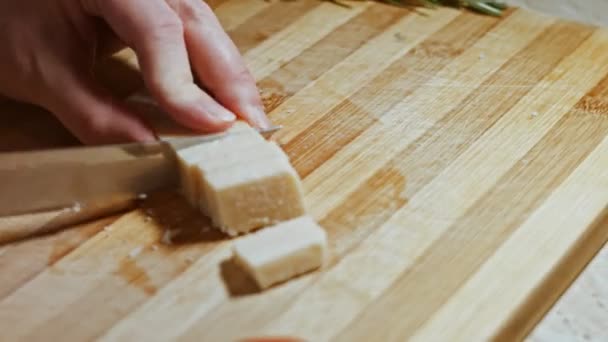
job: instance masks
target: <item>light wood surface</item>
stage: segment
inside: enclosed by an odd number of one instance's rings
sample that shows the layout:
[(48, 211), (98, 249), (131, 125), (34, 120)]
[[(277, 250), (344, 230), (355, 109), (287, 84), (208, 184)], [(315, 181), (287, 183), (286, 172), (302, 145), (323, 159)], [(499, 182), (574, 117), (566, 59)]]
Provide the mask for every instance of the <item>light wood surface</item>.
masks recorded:
[[(172, 193), (153, 194), (140, 209), (40, 238), (4, 246), (0, 251), (0, 340), (158, 340), (229, 341), (241, 337), (273, 334), (304, 337), (310, 340), (481, 340), (493, 337), (505, 340), (522, 339), (608, 238), (608, 225), (602, 223), (608, 202), (608, 121), (604, 112), (608, 87), (608, 31), (515, 9), (501, 20), (448, 9), (418, 13), (378, 4), (354, 2), (352, 10), (317, 1), (275, 2), (228, 0), (214, 4), (256, 76), (274, 123), (285, 125), (277, 136), (304, 180), (307, 202), (313, 215), (328, 231), (332, 257), (325, 269), (261, 293), (228, 261), (230, 240), (209, 229), (208, 222)], [(1, 112), (16, 113), (0, 129), (3, 150), (74, 143), (55, 121), (29, 107), (6, 103)], [(123, 68), (120, 73), (102, 73), (123, 95), (140, 84), (121, 80), (132, 74)], [(167, 229), (173, 232), (175, 244), (167, 247), (160, 242)], [(120, 57), (133, 63), (133, 56), (126, 52)]]
[[(570, 341), (608, 341), (608, 244), (606, 244), (535, 328), (529, 336), (529, 340), (537, 342)], [(608, 1), (602, 0), (589, 0), (585, 1), (573, 0), (510, 0), (511, 4), (557, 16), (604, 27), (608, 26)]]

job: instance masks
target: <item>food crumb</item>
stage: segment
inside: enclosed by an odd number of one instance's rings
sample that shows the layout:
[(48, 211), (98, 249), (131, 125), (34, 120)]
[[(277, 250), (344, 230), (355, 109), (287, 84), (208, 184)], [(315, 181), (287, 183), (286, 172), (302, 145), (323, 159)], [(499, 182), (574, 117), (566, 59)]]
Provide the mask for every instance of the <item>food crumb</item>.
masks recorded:
[(129, 256), (130, 258), (134, 258), (138, 256), (141, 252), (143, 248), (140, 246), (137, 247), (130, 251)]
[(482, 60), (486, 58), (485, 52), (484, 54), (483, 52), (479, 54), (479, 60)]
[(158, 246), (155, 244), (151, 246), (151, 249), (154, 251), (158, 250)]
[(173, 230), (172, 230), (168, 228), (164, 231), (161, 241), (161, 242), (166, 245), (172, 245), (172, 238), (177, 235), (178, 235), (180, 231), (179, 229)]
[(141, 193), (137, 195), (137, 198), (141, 200), (145, 199), (149, 196), (145, 193)]
[(538, 111), (535, 111), (531, 113), (531, 117), (534, 118), (538, 116), (539, 115)]
[(112, 227), (108, 225), (109, 226), (106, 226), (102, 229), (106, 232), (108, 232), (112, 231)]
[(399, 41), (404, 41), (406, 40), (404, 36), (399, 32), (398, 32), (394, 34), (394, 37)]
[(74, 212), (80, 212), (82, 208), (81, 204), (79, 202), (75, 202), (72, 207), (71, 210)]
[(238, 234), (238, 232), (230, 228), (225, 227), (225, 228), (222, 229), (225, 233), (231, 237), (236, 237)]

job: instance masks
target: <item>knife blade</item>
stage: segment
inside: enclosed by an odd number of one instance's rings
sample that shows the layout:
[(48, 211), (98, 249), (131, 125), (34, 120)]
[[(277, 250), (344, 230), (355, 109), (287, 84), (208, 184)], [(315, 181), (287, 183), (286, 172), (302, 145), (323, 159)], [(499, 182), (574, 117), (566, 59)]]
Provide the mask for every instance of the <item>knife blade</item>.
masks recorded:
[[(11, 216), (43, 211), (71, 208), (77, 212), (84, 206), (94, 206), (106, 202), (116, 202), (135, 198), (139, 195), (166, 188), (175, 188), (178, 183), (178, 174), (173, 150), (213, 141), (231, 134), (240, 134), (237, 131), (186, 137), (173, 137), (148, 143), (137, 143), (114, 145), (90, 146), (20, 152), (0, 153), (0, 216)], [(282, 127), (276, 126), (268, 129), (258, 130), (263, 136), (268, 137)]]

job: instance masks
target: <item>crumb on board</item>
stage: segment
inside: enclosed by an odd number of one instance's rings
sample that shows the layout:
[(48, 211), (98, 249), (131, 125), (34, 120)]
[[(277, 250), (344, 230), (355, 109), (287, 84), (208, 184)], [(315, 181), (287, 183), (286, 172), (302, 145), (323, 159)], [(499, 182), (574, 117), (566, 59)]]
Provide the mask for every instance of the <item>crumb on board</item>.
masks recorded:
[(172, 230), (169, 228), (165, 229), (165, 230), (161, 239), (161, 243), (165, 245), (172, 245), (173, 241), (172, 242), (173, 237), (179, 234), (181, 230), (177, 229)]
[(539, 114), (539, 112), (537, 111), (535, 111), (531, 113), (531, 117), (534, 118), (538, 116)]
[(395, 39), (397, 39), (399, 41), (404, 41), (405, 39), (405, 38), (402, 33), (398, 32), (394, 34)]
[(71, 208), (72, 211), (78, 213), (76, 212), (80, 212), (82, 209), (82, 207), (80, 203), (79, 202), (75, 202)]
[(479, 60), (484, 60), (486, 57), (485, 52), (484, 54), (483, 52), (479, 54)]
[(137, 197), (139, 200), (143, 200), (147, 198), (149, 196), (145, 193), (141, 193), (137, 195)]
[(151, 249), (154, 251), (158, 250), (158, 246), (155, 244), (151, 246)]
[(103, 230), (106, 232), (108, 232), (112, 231), (112, 227), (109, 225), (105, 226), (104, 225)]
[(138, 256), (141, 252), (143, 249), (143, 247), (141, 246), (137, 246), (139, 247), (136, 247), (129, 252), (129, 256), (130, 258), (134, 258)]

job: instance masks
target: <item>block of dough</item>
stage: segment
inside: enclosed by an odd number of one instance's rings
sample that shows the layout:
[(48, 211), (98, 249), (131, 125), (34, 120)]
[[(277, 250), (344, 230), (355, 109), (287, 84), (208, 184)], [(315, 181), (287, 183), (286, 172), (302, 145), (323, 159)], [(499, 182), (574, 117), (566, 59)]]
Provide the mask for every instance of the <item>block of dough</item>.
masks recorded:
[(300, 177), (292, 167), (286, 154), (275, 144), (267, 143), (275, 151), (263, 157), (253, 159), (246, 163), (219, 169), (214, 169), (205, 173), (202, 179), (208, 210), (208, 215), (215, 226), (232, 236), (251, 231), (255, 229), (304, 215), (306, 211), (303, 198), (303, 192)]
[(196, 182), (197, 176), (193, 174), (195, 166), (202, 160), (222, 160), (231, 150), (240, 148), (244, 146), (258, 145), (267, 142), (257, 131), (246, 124), (241, 122), (237, 122), (226, 132), (229, 133), (226, 137), (210, 142), (204, 143), (181, 149), (175, 151), (179, 167), (180, 185), (182, 192), (190, 204), (197, 207), (200, 195), (199, 195)]
[(238, 239), (233, 244), (232, 248), (234, 261), (248, 272), (262, 289), (287, 280), (301, 274), (309, 272), (322, 266), (327, 253), (327, 236), (325, 230), (321, 227), (309, 216), (304, 216), (280, 223), (274, 226), (265, 228), (256, 232)]
[(199, 196), (199, 208), (205, 215), (210, 216), (209, 208), (208, 204), (210, 200), (207, 178), (207, 174), (213, 171), (223, 171), (233, 168), (247, 168), (248, 165), (258, 160), (263, 160), (280, 156), (285, 154), (275, 142), (268, 142), (264, 141), (263, 143), (248, 143), (241, 146), (232, 146), (225, 149), (221, 158), (209, 159), (201, 160), (194, 169), (192, 175), (194, 179), (192, 182), (194, 186), (198, 188), (197, 192)]

